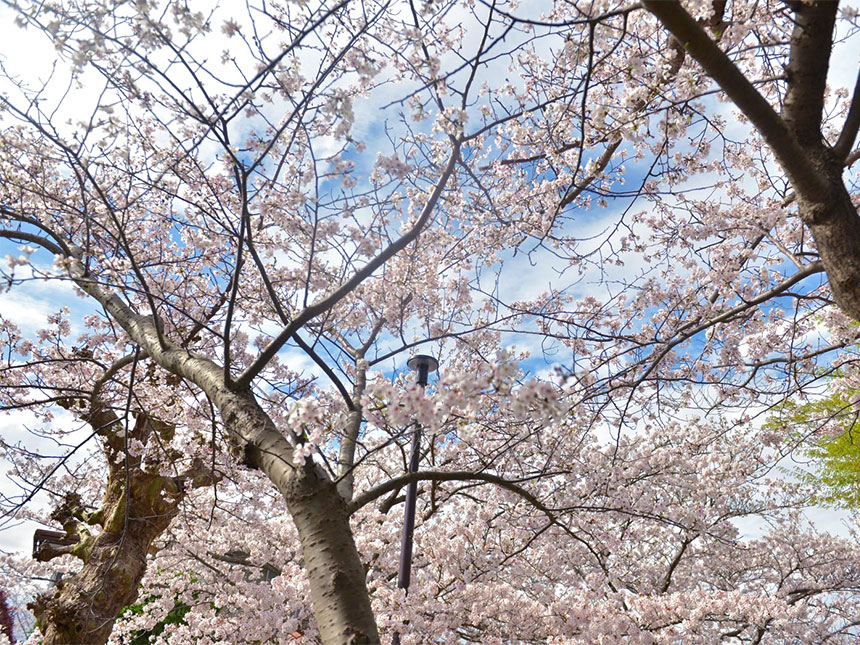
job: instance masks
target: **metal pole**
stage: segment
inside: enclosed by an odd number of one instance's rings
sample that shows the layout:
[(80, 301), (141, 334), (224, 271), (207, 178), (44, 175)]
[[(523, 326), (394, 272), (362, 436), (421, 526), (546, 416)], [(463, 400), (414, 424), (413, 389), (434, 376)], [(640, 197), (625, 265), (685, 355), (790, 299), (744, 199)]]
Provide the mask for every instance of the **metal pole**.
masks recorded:
[[(398, 588), (404, 589), (407, 595), (411, 579), (411, 565), (413, 546), (413, 536), (415, 520), (415, 510), (417, 498), (417, 482), (412, 482), (407, 485), (404, 512), (404, 521), (401, 537), (401, 555), (397, 582)], [(438, 363), (432, 356), (424, 355), (416, 355), (408, 361), (408, 365), (411, 369), (419, 371), (417, 381), (423, 390), (427, 387), (429, 373), (437, 369)], [(422, 429), (420, 423), (416, 422), (412, 437), (410, 458), (408, 472), (413, 473), (417, 472), (420, 458), (420, 442)], [(400, 632), (395, 632), (393, 639), (394, 645), (400, 645)]]
[[(398, 587), (406, 590), (407, 594), (411, 579), (411, 564), (413, 545), (413, 536), (415, 520), (415, 509), (417, 498), (417, 482), (412, 482), (407, 485), (404, 514), (404, 523), (401, 538), (401, 556), (398, 574)], [(421, 426), (416, 422), (412, 437), (411, 448), (411, 454), (408, 472), (413, 473), (417, 472), (420, 453)]]

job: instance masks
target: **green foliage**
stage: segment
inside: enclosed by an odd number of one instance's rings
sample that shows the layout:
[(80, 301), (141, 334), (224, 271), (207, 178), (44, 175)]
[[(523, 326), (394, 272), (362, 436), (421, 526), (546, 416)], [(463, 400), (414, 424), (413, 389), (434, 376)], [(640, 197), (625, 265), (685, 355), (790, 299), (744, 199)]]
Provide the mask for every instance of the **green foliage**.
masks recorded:
[[(819, 504), (849, 509), (860, 509), (860, 409), (848, 399), (857, 392), (833, 391), (816, 401), (803, 404), (787, 403), (783, 405), (778, 416), (770, 419), (766, 424), (772, 428), (786, 431), (804, 443), (800, 454), (812, 461), (812, 470), (794, 469), (792, 474), (815, 490), (812, 501)], [(826, 427), (829, 431), (824, 436), (808, 444), (805, 438)]]
[(816, 502), (851, 509), (860, 508), (860, 425), (853, 423), (846, 431), (835, 436), (819, 440), (815, 445), (808, 449), (807, 454), (817, 462), (817, 468), (812, 472), (802, 472), (801, 479), (815, 486), (820, 492), (816, 496)]
[[(134, 637), (129, 645), (149, 645), (151, 638), (161, 635), (167, 625), (185, 625), (185, 616), (191, 609), (191, 605), (178, 601), (174, 603), (172, 609), (151, 629), (134, 632)], [(143, 613), (147, 604), (156, 599), (153, 595), (140, 602), (125, 608), (124, 613), (139, 616)]]
[[(131, 645), (148, 645), (151, 641), (151, 637), (157, 637), (162, 633), (167, 625), (173, 625), (184, 624), (185, 615), (189, 612), (191, 608), (188, 604), (181, 602), (176, 602), (170, 612), (150, 630), (143, 630), (135, 632)], [(146, 604), (155, 598), (150, 597), (141, 602), (127, 607), (125, 611), (133, 615), (143, 615)]]

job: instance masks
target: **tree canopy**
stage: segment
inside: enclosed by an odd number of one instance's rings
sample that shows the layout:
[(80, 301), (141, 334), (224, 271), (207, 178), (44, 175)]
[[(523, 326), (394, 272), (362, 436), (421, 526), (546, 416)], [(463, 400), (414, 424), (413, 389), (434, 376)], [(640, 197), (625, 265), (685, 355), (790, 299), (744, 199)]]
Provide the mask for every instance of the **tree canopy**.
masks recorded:
[[(2, 442), (10, 487), (2, 497), (7, 527), (27, 518), (62, 533), (30, 554), (5, 558), (5, 586), (25, 588), (60, 571), (66, 576), (32, 602), (38, 643), (155, 642), (489, 643), (855, 642), (860, 606), (860, 550), (852, 524), (836, 536), (808, 522), (809, 484), (782, 476), (787, 457), (808, 453), (837, 423), (794, 433), (767, 421), (776, 411), (826, 403), (827, 388), (859, 391), (860, 251), (855, 140), (860, 121), (857, 12), (834, 2), (691, 0), (512, 2), (501, 0), (297, 0), (215, 4), (169, 0), (7, 0), (2, 8), (33, 55), (26, 63), (0, 50), (0, 240), (9, 253), (2, 274), (0, 405), (11, 421)], [(419, 488), (412, 585), (407, 596), (395, 583), (404, 488), (415, 482)], [(415, 353), (433, 354), (441, 368), (425, 392), (406, 364)], [(418, 472), (408, 472), (409, 440), (419, 427), (424, 435)], [(846, 398), (841, 413), (856, 414), (856, 397)]]

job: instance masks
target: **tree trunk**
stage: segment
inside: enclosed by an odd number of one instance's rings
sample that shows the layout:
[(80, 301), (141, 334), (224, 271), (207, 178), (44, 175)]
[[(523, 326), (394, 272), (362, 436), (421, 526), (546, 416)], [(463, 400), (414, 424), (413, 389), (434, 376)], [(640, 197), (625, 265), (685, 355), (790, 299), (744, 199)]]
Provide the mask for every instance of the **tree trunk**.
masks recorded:
[[(84, 561), (80, 572), (57, 583), (57, 590), (52, 597), (41, 596), (31, 605), (46, 645), (75, 644), (101, 644), (106, 642), (119, 613), (136, 599), (140, 581), (146, 570), (148, 552), (154, 540), (165, 530), (177, 512), (183, 495), (173, 479), (138, 471), (130, 477), (127, 497), (123, 464), (112, 467), (105, 503), (97, 517), (87, 517), (71, 497), (53, 516), (63, 522), (68, 534), (80, 536), (78, 544), (57, 548), (45, 545), (38, 554), (39, 559), (46, 560), (69, 552)], [(91, 524), (104, 523), (104, 530), (95, 537), (76, 519), (84, 517)]]
[(286, 484), (285, 498), (300, 535), (305, 566), (310, 582), (315, 613), (323, 643), (371, 644), (380, 642), (366, 587), (366, 573), (360, 561), (350, 528), (346, 502), (326, 475), (310, 462), (299, 476), (293, 477)]
[(799, 215), (812, 233), (822, 263), (826, 271), (834, 299), (843, 312), (855, 320), (860, 321), (860, 219), (841, 178), (842, 163), (834, 159), (821, 173), (830, 179), (831, 188), (825, 195), (815, 195), (813, 201), (803, 195), (798, 195)]
[[(188, 489), (212, 484), (217, 476), (196, 460), (187, 471), (176, 477), (166, 477), (148, 471), (140, 456), (133, 456), (126, 451), (128, 438), (146, 443), (157, 433), (165, 440), (173, 433), (173, 426), (153, 419), (142, 413), (137, 413), (135, 425), (126, 431), (125, 425), (113, 411), (93, 400), (85, 419), (103, 439), (109, 470), (106, 493), (99, 511), (86, 513), (78, 495), (70, 494), (51, 516), (65, 528), (66, 535), (61, 544), (43, 543), (35, 556), (43, 562), (68, 553), (83, 561), (81, 571), (59, 583), (53, 596), (40, 596), (31, 605), (46, 645), (63, 644), (101, 644), (107, 641), (118, 614), (137, 598), (139, 583), (146, 570), (148, 554), (154, 540), (164, 532), (178, 511)], [(64, 407), (80, 411), (79, 402), (71, 400)], [(101, 526), (101, 532), (94, 536), (87, 526)]]
[[(380, 642), (366, 586), (366, 575), (352, 535), (346, 503), (329, 477), (310, 460), (303, 466), (292, 464), (293, 445), (276, 427), (257, 402), (250, 388), (229, 389), (225, 383), (223, 368), (207, 358), (191, 352), (162, 335), (154, 317), (136, 314), (115, 294), (90, 277), (80, 259), (84, 251), (75, 247), (69, 269), (72, 277), (80, 288), (95, 298), (151, 359), (163, 368), (192, 382), (210, 397), (233, 440), (243, 446), (251, 465), (260, 468), (282, 493), (297, 527), (311, 587), (314, 612), (319, 626), (323, 643), (334, 645)], [(297, 435), (286, 429), (294, 441), (299, 440)]]
[(314, 613), (320, 630), (322, 642), (331, 645), (376, 643), (380, 641), (366, 586), (366, 573), (359, 557), (350, 526), (347, 504), (328, 475), (310, 459), (301, 467), (291, 463), (292, 448), (250, 393), (229, 392), (221, 388), (214, 400), (228, 428), (253, 446), (253, 464), (265, 473), (283, 495), (298, 531), (305, 565), (310, 584)]

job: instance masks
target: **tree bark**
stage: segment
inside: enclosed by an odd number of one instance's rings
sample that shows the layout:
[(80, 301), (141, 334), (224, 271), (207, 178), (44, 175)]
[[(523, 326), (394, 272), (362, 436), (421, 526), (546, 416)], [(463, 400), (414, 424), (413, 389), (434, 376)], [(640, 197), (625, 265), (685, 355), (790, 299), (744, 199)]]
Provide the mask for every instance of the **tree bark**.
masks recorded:
[(110, 520), (112, 526), (95, 538), (85, 538), (75, 547), (85, 559), (83, 568), (69, 579), (60, 581), (56, 595), (50, 598), (40, 597), (32, 605), (45, 645), (106, 643), (119, 613), (136, 599), (140, 581), (146, 570), (147, 554), (152, 543), (166, 528), (178, 510), (178, 505), (161, 499), (159, 495), (162, 489), (157, 481), (141, 479), (132, 483), (131, 488), (133, 501), (128, 505), (129, 515), (125, 520), (125, 495), (121, 496)]
[(251, 392), (233, 392), (221, 387), (215, 393), (213, 400), (228, 428), (253, 446), (253, 464), (265, 473), (283, 495), (299, 534), (306, 571), (309, 579), (314, 610), (323, 643), (338, 644), (372, 644), (380, 641), (366, 586), (366, 573), (359, 557), (350, 526), (347, 504), (328, 475), (310, 459), (301, 467), (292, 463), (292, 447), (257, 403)]
[(826, 193), (812, 196), (803, 195), (798, 190), (798, 214), (811, 232), (830, 284), (834, 299), (844, 313), (855, 320), (860, 321), (860, 219), (842, 180), (842, 162), (822, 145), (816, 156), (816, 164), (820, 169), (821, 175), (829, 180), (830, 188)]
[[(123, 457), (123, 425), (113, 412), (100, 410), (88, 418), (98, 434), (105, 436), (110, 466), (107, 488), (103, 504), (97, 512), (86, 514), (77, 495), (69, 495), (51, 516), (63, 525), (67, 538), (64, 545), (43, 544), (35, 557), (46, 561), (63, 554), (72, 554), (83, 562), (82, 568), (74, 575), (58, 582), (54, 596), (40, 596), (31, 605), (46, 645), (101, 644), (107, 641), (119, 612), (137, 598), (139, 583), (146, 570), (148, 553), (154, 540), (163, 533), (177, 513), (186, 490), (193, 485), (191, 474), (183, 477), (166, 477), (150, 473), (141, 467), (140, 458)], [(166, 426), (139, 415), (131, 436), (142, 438)], [(101, 526), (101, 533), (92, 534), (87, 526)]]

